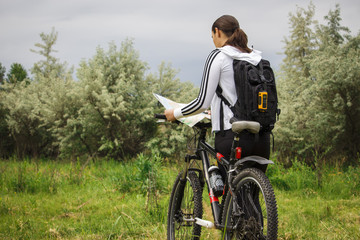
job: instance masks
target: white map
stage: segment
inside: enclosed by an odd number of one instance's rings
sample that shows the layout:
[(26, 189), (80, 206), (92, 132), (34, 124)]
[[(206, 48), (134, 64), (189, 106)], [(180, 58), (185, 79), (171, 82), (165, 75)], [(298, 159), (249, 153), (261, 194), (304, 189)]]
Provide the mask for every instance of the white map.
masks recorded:
[[(190, 127), (192, 127), (197, 123), (204, 119), (204, 118), (211, 119), (210, 114), (209, 114), (205, 112), (202, 113), (188, 117), (184, 117), (178, 120), (181, 122)], [(185, 106), (187, 104), (179, 103), (175, 102), (169, 99), (157, 94), (153, 93), (153, 94), (162, 105), (167, 109), (181, 108)]]

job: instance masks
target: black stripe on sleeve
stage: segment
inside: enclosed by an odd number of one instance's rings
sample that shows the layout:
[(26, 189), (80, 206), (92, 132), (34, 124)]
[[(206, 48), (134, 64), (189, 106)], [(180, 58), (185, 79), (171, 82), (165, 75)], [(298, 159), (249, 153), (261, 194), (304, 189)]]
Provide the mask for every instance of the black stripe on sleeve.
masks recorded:
[(198, 97), (182, 109), (182, 114), (185, 116), (193, 113), (200, 109), (203, 105), (206, 97), (207, 88), (208, 88), (209, 75), (211, 67), (211, 65), (213, 62), (215, 58), (220, 52), (220, 50), (216, 49), (209, 54), (209, 55), (206, 61), (204, 68), (203, 76), (199, 94)]

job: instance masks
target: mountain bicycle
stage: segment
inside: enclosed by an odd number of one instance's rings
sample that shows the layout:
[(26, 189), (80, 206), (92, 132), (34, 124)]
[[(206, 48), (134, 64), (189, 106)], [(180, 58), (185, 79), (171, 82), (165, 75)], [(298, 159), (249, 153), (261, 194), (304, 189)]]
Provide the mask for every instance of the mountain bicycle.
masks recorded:
[[(244, 131), (255, 134), (259, 133), (260, 127), (259, 122), (245, 121), (239, 121), (232, 119), (232, 131), (235, 133), (230, 159), (225, 159), (221, 153), (216, 152), (214, 148), (205, 141), (208, 130), (211, 126), (210, 122), (199, 122), (193, 127), (195, 132), (196, 152), (192, 155), (186, 155), (184, 168), (178, 175), (173, 186), (169, 203), (167, 223), (167, 239), (200, 239), (202, 227), (218, 229), (222, 231), (222, 239), (277, 239), (278, 222), (277, 215), (277, 206), (274, 191), (265, 173), (266, 166), (273, 163), (272, 161), (258, 156), (241, 157), (241, 149), (239, 145), (239, 134)], [(206, 183), (209, 195), (213, 218), (214, 222), (202, 219), (203, 211), (203, 189)], [(226, 177), (222, 178), (216, 166), (210, 166), (209, 155), (215, 158), (218, 164), (222, 164), (226, 170)], [(159, 119), (166, 119), (164, 115), (156, 114), (155, 117)], [(219, 204), (219, 196), (222, 196), (222, 200)]]

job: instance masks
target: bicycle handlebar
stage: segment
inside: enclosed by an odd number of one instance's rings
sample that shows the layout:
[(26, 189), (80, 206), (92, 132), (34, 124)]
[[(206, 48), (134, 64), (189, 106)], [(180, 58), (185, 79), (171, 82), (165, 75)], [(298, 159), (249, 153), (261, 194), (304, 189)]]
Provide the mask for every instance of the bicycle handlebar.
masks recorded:
[[(195, 127), (197, 127), (201, 129), (202, 128), (210, 128), (211, 126), (211, 122), (205, 123), (200, 122), (196, 124)], [(163, 114), (154, 114), (154, 116), (156, 119), (167, 120), (165, 115)], [(177, 124), (178, 124), (181, 122), (177, 120), (175, 121), (173, 122)]]
[(163, 114), (155, 114), (154, 117), (158, 119), (165, 119), (166, 121), (166, 116)]

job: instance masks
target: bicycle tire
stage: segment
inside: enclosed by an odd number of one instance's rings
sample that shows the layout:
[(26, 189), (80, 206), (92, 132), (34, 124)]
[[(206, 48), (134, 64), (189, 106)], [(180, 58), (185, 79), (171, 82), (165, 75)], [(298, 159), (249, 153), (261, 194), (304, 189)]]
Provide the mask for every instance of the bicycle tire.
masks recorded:
[[(274, 192), (269, 180), (261, 170), (254, 168), (249, 168), (241, 171), (235, 178), (232, 185), (233, 185), (234, 191), (231, 195), (229, 190), (226, 196), (223, 213), (222, 214), (222, 225), (225, 226), (223, 233), (224, 239), (228, 240), (233, 239), (257, 239), (255, 240), (262, 239), (273, 240), (277, 239), (278, 221), (277, 206)], [(238, 204), (235, 204), (233, 194), (235, 194)]]
[(201, 227), (193, 222), (189, 222), (183, 221), (184, 217), (188, 219), (202, 218), (203, 211), (202, 200), (202, 189), (199, 178), (194, 171), (189, 171), (187, 176), (186, 181), (181, 181), (182, 173), (179, 173), (175, 181), (172, 191), (169, 203), (168, 215), (167, 224), (167, 240), (184, 239), (193, 239), (195, 240), (200, 239), (201, 231)]

